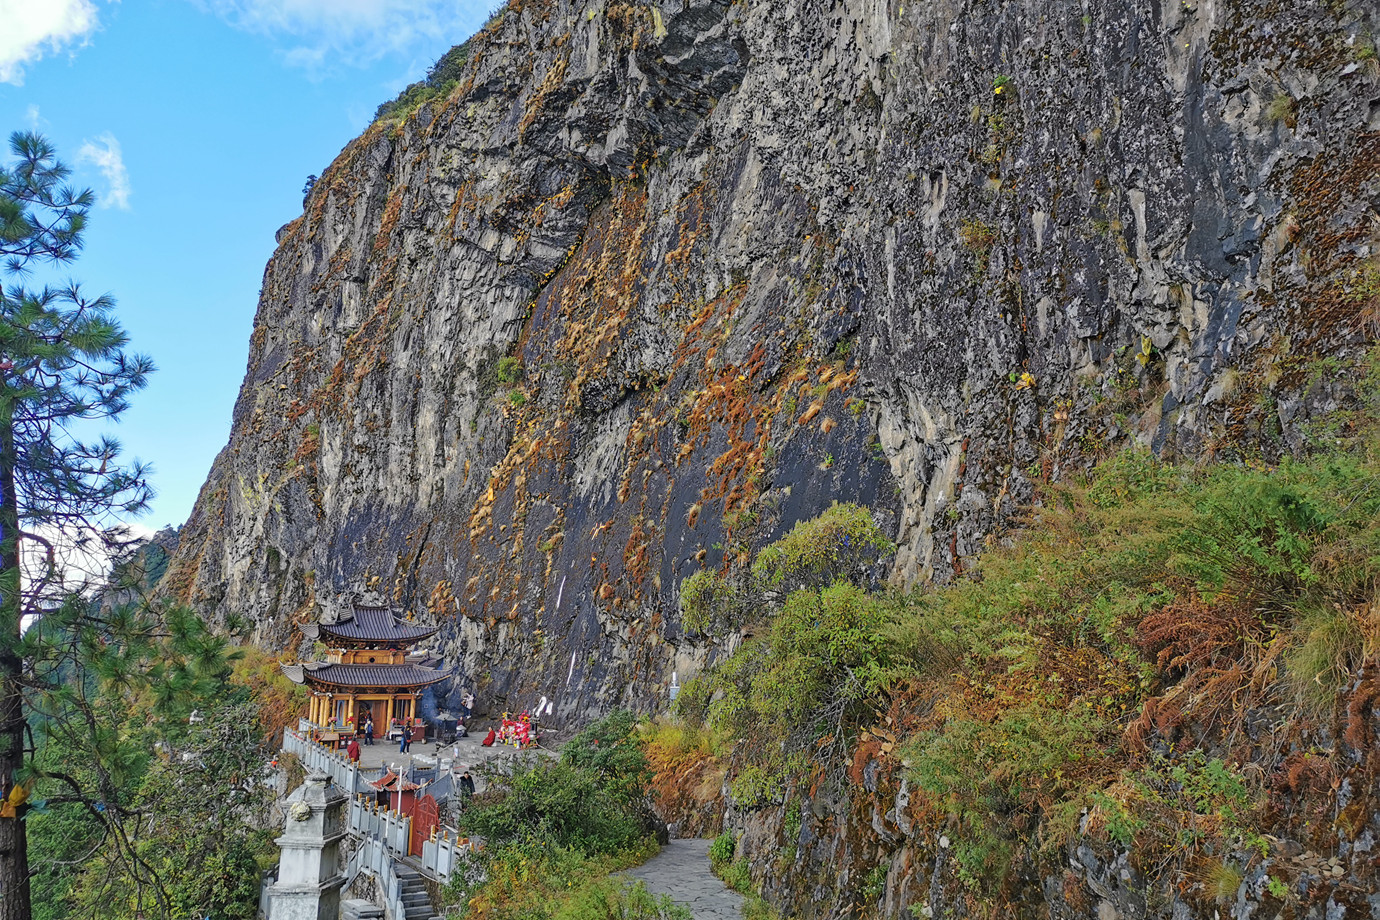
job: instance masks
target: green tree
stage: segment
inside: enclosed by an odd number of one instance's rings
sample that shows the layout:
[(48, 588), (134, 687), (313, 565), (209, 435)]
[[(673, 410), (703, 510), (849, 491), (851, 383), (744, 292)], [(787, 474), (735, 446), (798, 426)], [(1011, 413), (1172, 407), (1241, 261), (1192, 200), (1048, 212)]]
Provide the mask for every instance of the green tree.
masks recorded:
[(851, 503), (834, 502), (817, 517), (796, 523), (790, 531), (760, 551), (749, 570), (725, 571), (706, 569), (692, 574), (680, 584), (681, 623), (687, 631), (710, 635), (723, 635), (774, 612), (796, 589), (821, 589), (841, 581), (875, 588), (882, 573), (882, 563), (895, 552), (895, 544), (885, 536), (868, 508)]
[[(155, 738), (158, 748), (140, 777), (122, 795), (121, 804), (136, 816), (124, 826), (138, 859), (132, 859), (115, 835), (106, 835), (106, 846), (97, 847), (68, 893), (72, 913), (97, 920), (117, 920), (142, 914), (151, 918), (214, 918), (218, 920), (252, 920), (258, 907), (259, 858), (276, 853), (267, 814), (274, 794), (262, 781), (267, 756), (258, 726), (259, 708), (250, 701), (248, 688), (225, 686), (222, 705), (202, 711), (197, 721), (182, 720), (150, 730), (142, 723), (137, 706), (126, 708), (125, 731), (145, 735), (145, 750)], [(50, 807), (45, 817), (60, 815), (63, 810)]]
[[(24, 282), (38, 266), (69, 264), (79, 253), (93, 195), (89, 189), (76, 190), (66, 183), (69, 173), (47, 141), (33, 133), (13, 133), (9, 143), (16, 162), (0, 168), (0, 379), (0, 795), (10, 804), (0, 816), (0, 920), (30, 920), (31, 906), (27, 847), (21, 800), (32, 782), (25, 760), (34, 747), (25, 693), (37, 680), (32, 664), (37, 639), (24, 634), (24, 625), (48, 618), (75, 589), (62, 559), (62, 547), (74, 545), (88, 553), (115, 548), (125, 537), (113, 516), (140, 510), (149, 496), (144, 467), (118, 464), (119, 444), (107, 437), (87, 438), (90, 422), (116, 418), (126, 407), (129, 394), (143, 387), (152, 365), (148, 358), (126, 352), (127, 337), (114, 316), (110, 297), (87, 297), (78, 285), (29, 287)], [(58, 616), (64, 638), (86, 640), (86, 648), (101, 646), (97, 617), (85, 608), (67, 608), (72, 615)], [(113, 659), (104, 663), (112, 669), (122, 663)]]

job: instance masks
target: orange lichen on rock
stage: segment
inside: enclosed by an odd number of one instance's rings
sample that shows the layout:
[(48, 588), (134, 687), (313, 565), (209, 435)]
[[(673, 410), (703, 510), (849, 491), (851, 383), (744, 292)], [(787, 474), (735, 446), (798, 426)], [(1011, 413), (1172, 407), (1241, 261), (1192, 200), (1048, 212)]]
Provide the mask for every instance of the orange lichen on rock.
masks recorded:
[(524, 113), (518, 127), (518, 137), (522, 138), (541, 113), (547, 100), (563, 82), (568, 64), (568, 54), (562, 54), (550, 64), (541, 83), (525, 104)]

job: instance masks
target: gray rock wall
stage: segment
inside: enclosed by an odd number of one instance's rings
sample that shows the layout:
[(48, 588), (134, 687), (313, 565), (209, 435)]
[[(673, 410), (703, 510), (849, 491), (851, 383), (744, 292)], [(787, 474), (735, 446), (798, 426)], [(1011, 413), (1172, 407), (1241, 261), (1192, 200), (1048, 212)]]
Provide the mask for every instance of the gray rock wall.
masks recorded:
[(442, 620), (445, 652), (493, 710), (550, 695), (563, 722), (617, 705), (655, 706), (674, 667), (682, 678), (736, 640), (684, 634), (677, 609), (678, 583), (703, 567), (727, 568), (836, 499), (867, 503), (899, 541), (892, 577), (903, 585), (960, 574), (1042, 482), (1063, 478), (1128, 442), (1180, 457), (1275, 457), (1301, 446), (1311, 414), (1340, 398), (1334, 380), (1374, 334), (1376, 303), (1354, 292), (1375, 268), (1380, 122), (1374, 3), (1241, 1), (1155, 2), (799, 0), (517, 0), (472, 45), (466, 80), (451, 97), (361, 135), (326, 171), (268, 266), (234, 427), (185, 530), (166, 585), (211, 616), (248, 615), (266, 645), (298, 643), (294, 627), (349, 590), (377, 587), (417, 614)]

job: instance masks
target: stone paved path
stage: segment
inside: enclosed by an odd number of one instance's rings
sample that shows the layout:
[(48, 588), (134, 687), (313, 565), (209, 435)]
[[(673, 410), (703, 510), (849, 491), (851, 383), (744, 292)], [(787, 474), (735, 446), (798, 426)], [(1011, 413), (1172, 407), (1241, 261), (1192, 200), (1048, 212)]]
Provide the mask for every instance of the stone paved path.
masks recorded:
[(640, 866), (627, 871), (625, 875), (633, 879), (643, 881), (651, 893), (668, 895), (674, 901), (689, 907), (695, 920), (741, 920), (742, 897), (725, 886), (710, 870), (708, 851), (711, 841), (706, 839), (675, 839), (663, 848), (659, 854)]

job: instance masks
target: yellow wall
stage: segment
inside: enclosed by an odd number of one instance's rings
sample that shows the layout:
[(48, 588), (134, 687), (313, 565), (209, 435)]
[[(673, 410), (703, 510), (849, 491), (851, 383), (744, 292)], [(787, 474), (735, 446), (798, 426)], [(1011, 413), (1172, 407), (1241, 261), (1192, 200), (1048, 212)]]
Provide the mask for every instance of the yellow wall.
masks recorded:
[(402, 650), (384, 649), (355, 649), (333, 652), (339, 656), (337, 663), (365, 665), (370, 664), (405, 664), (406, 653)]

